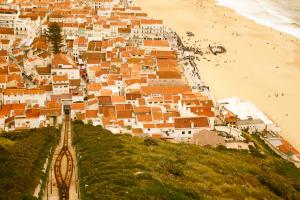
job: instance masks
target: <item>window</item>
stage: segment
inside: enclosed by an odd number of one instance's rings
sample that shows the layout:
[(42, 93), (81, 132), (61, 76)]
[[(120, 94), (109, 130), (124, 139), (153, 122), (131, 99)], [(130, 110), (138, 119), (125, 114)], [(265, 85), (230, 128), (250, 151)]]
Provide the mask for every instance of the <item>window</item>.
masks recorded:
[(188, 130), (188, 134), (191, 134), (193, 132), (189, 131)]
[(182, 131), (182, 135), (186, 134), (185, 133), (185, 131)]
[(152, 129), (148, 128), (148, 132), (149, 131)]

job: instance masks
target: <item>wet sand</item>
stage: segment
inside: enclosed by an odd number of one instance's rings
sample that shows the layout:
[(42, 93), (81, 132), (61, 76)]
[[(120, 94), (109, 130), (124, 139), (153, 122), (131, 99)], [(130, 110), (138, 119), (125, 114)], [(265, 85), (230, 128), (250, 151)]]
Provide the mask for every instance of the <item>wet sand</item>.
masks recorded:
[[(173, 29), (191, 45), (195, 45), (206, 51), (209, 44), (218, 44), (222, 45), (227, 49), (227, 53), (220, 55), (204, 54), (198, 62), (201, 75), (205, 84), (209, 85), (217, 99), (221, 99), (234, 96), (251, 101), (281, 127), (283, 132), (280, 134), (300, 151), (300, 40), (265, 26), (260, 25), (235, 13), (234, 11), (224, 7), (216, 6), (214, 0), (135, 0), (136, 4), (142, 7), (143, 11), (147, 12), (150, 17), (157, 19), (163, 19), (165, 24)], [(186, 35), (186, 31), (192, 31), (195, 35), (190, 41)]]

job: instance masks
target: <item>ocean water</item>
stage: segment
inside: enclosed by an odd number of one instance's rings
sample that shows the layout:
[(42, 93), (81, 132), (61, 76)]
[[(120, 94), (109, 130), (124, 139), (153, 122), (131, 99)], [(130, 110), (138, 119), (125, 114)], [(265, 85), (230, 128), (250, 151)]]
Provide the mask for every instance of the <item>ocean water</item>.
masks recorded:
[(300, 39), (300, 0), (217, 0), (218, 4), (227, 7), (231, 8), (237, 12), (237, 13), (255, 21), (260, 24), (268, 26), (280, 31), (294, 36)]

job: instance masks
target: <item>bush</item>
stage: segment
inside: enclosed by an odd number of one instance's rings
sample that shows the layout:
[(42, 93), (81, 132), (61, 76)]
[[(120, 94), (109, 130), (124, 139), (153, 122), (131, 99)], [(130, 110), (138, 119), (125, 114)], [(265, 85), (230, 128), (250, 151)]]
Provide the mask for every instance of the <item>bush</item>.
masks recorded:
[[(79, 155), (78, 162), (79, 176), (82, 199), (120, 199), (127, 200), (131, 199), (156, 200), (176, 199), (181, 200), (206, 199), (299, 199), (300, 170), (284, 162), (280, 158), (270, 155), (262, 159), (248, 152), (247, 153), (236, 150), (219, 150), (186, 144), (174, 144), (153, 138), (143, 138), (112, 134), (103, 128), (84, 125), (79, 123), (73, 123), (73, 139), (77, 141), (76, 145), (77, 155)], [(259, 150), (266, 152), (263, 145), (259, 145)], [(248, 139), (254, 140), (251, 134)]]
[(24, 200), (37, 200), (39, 199), (29, 194), (26, 194), (24, 198)]
[(7, 133), (3, 134), (3, 137), (16, 141), (14, 144), (4, 149), (0, 147), (0, 199), (35, 199), (31, 195), (35, 188), (44, 177), (45, 175), (42, 171), (46, 159), (49, 155), (50, 149), (57, 144), (59, 137), (59, 130), (52, 128), (45, 128), (41, 129), (36, 129), (27, 131)]
[(249, 145), (249, 149), (252, 155), (262, 158), (265, 156), (255, 147), (251, 145)]
[(226, 146), (222, 145), (218, 145), (216, 148), (216, 150), (222, 151), (226, 151), (227, 150)]
[(284, 181), (282, 181), (275, 177), (263, 175), (262, 175), (258, 177), (258, 179), (261, 183), (269, 188), (277, 195), (284, 198), (285, 199), (291, 199), (291, 195), (294, 193), (293, 188), (288, 186)]
[(177, 165), (173, 165), (172, 167), (168, 169), (168, 172), (176, 176), (183, 176), (184, 175), (183, 168), (182, 166)]
[(157, 146), (158, 145), (158, 141), (156, 139), (148, 137), (149, 138), (147, 138), (144, 140), (144, 144), (148, 146)]

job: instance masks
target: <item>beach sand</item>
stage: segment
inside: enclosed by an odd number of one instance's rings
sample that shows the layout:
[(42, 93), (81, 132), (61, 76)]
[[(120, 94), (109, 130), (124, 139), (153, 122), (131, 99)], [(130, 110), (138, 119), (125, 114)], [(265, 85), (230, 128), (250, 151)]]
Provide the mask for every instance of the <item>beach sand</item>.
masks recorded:
[(209, 44), (221, 44), (227, 49), (227, 53), (221, 55), (215, 56), (211, 54), (204, 55), (198, 63), (201, 76), (205, 84), (210, 86), (213, 93), (217, 99), (221, 99), (234, 96), (251, 101), (281, 127), (283, 132), (280, 134), (300, 151), (300, 40), (265, 26), (260, 25), (248, 19), (237, 14), (233, 10), (220, 6), (216, 6), (214, 0), (136, 0), (135, 3), (142, 7), (143, 11), (147, 12), (150, 17), (157, 19), (163, 19), (165, 24), (174, 30), (187, 41), (186, 31), (190, 31), (194, 33), (196, 37), (187, 42), (191, 45), (196, 45), (206, 51)]

